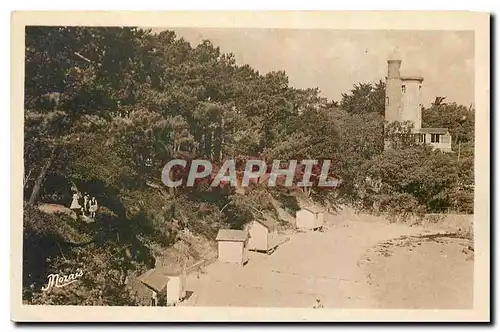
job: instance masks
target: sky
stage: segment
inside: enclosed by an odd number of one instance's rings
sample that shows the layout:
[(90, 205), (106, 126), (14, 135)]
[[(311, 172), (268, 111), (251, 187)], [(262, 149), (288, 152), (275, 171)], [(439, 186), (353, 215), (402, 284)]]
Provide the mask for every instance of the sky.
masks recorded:
[(469, 31), (441, 31), (351, 30), (261, 29), (207, 28), (181, 28), (153, 29), (157, 31), (167, 29), (175, 31), (177, 35), (187, 40), (194, 48), (204, 39), (208, 39), (224, 53), (233, 53), (238, 64), (248, 64), (263, 74), (270, 71), (285, 70), (289, 78), (290, 85), (299, 88), (319, 88), (322, 95), (331, 100), (340, 100), (342, 94), (350, 91), (354, 84), (362, 82), (376, 82), (380, 79), (384, 80), (387, 73), (387, 59), (396, 52), (402, 61), (401, 75), (418, 75), (424, 77), (422, 92), (424, 106), (429, 106), (436, 96), (445, 96), (447, 101), (467, 105), (474, 104), (474, 33)]

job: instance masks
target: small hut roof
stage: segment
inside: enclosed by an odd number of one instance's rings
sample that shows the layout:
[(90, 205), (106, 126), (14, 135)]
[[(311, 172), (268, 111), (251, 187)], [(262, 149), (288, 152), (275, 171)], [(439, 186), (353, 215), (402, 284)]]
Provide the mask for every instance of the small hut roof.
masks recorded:
[(225, 241), (242, 242), (246, 241), (248, 239), (248, 235), (246, 231), (229, 229), (220, 229), (217, 236), (216, 240), (219, 241)]
[(267, 228), (268, 230), (272, 230), (276, 228), (278, 224), (276, 220), (270, 217), (263, 217), (265, 218), (255, 219), (255, 221), (261, 224)]
[(150, 270), (149, 270), (143, 274), (138, 278), (143, 284), (157, 292), (161, 292), (165, 287), (170, 279), (167, 275), (163, 274), (161, 270), (157, 269), (152, 269)]
[(161, 266), (156, 266), (156, 268), (155, 269), (159, 271), (162, 274), (166, 276), (178, 276), (183, 273), (183, 269), (180, 265), (176, 264), (177, 265)]
[(316, 214), (316, 213), (320, 213), (325, 211), (325, 209), (320, 207), (312, 206), (308, 206), (310, 207), (305, 207), (301, 208), (303, 209)]

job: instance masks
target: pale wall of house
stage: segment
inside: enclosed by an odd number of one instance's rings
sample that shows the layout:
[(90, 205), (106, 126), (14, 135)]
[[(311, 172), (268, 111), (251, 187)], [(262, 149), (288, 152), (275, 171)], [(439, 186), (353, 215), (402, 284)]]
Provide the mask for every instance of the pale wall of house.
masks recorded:
[(309, 211), (305, 210), (300, 210), (296, 212), (296, 218), (297, 228), (310, 229), (312, 229), (316, 227), (316, 219), (315, 214)]
[(321, 212), (316, 215), (316, 227), (323, 227), (324, 221), (324, 213)]
[(166, 297), (166, 301), (167, 305), (173, 305), (178, 303), (182, 296), (184, 290), (185, 284), (185, 280), (182, 280), (181, 276), (171, 276), (167, 284)]
[(432, 143), (431, 140), (431, 134), (427, 133), (426, 136), (426, 143), (428, 143), (432, 145), (435, 149), (439, 149), (446, 152), (450, 152), (452, 151), (451, 146), (451, 135), (441, 135), (439, 143)]
[(244, 255), (243, 251), (244, 247), (244, 242), (218, 241), (218, 253), (219, 261), (224, 262), (233, 263), (237, 263), (241, 264), (244, 260)]
[(258, 250), (267, 251), (269, 242), (269, 232), (266, 227), (259, 223), (254, 221), (249, 225), (248, 230), (250, 237), (248, 243), (248, 250)]

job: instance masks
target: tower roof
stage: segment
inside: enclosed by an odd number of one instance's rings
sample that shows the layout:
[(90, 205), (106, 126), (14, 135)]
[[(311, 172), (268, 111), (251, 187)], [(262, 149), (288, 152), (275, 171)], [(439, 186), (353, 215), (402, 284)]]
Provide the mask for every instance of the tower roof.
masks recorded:
[(217, 236), (216, 241), (224, 241), (241, 242), (245, 242), (248, 238), (248, 233), (242, 230), (226, 229), (220, 229)]
[(398, 47), (395, 47), (390, 53), (388, 57), (388, 61), (400, 61), (402, 60), (400, 52)]

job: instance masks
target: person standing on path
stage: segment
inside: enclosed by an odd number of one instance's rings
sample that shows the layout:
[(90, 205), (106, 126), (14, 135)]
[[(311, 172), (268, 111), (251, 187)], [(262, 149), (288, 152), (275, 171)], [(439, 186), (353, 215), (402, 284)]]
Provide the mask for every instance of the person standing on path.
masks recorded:
[(72, 198), (70, 209), (75, 212), (78, 217), (80, 213), (82, 208), (80, 204), (79, 203), (80, 194), (78, 192), (74, 192)]
[(90, 215), (91, 218), (95, 218), (95, 214), (98, 208), (98, 206), (97, 201), (95, 197), (92, 197), (92, 198), (89, 203), (89, 207)]
[(84, 214), (85, 216), (88, 211), (89, 213), (89, 205), (90, 201), (89, 197), (90, 198), (87, 192), (85, 192), (84, 197), (83, 208)]

